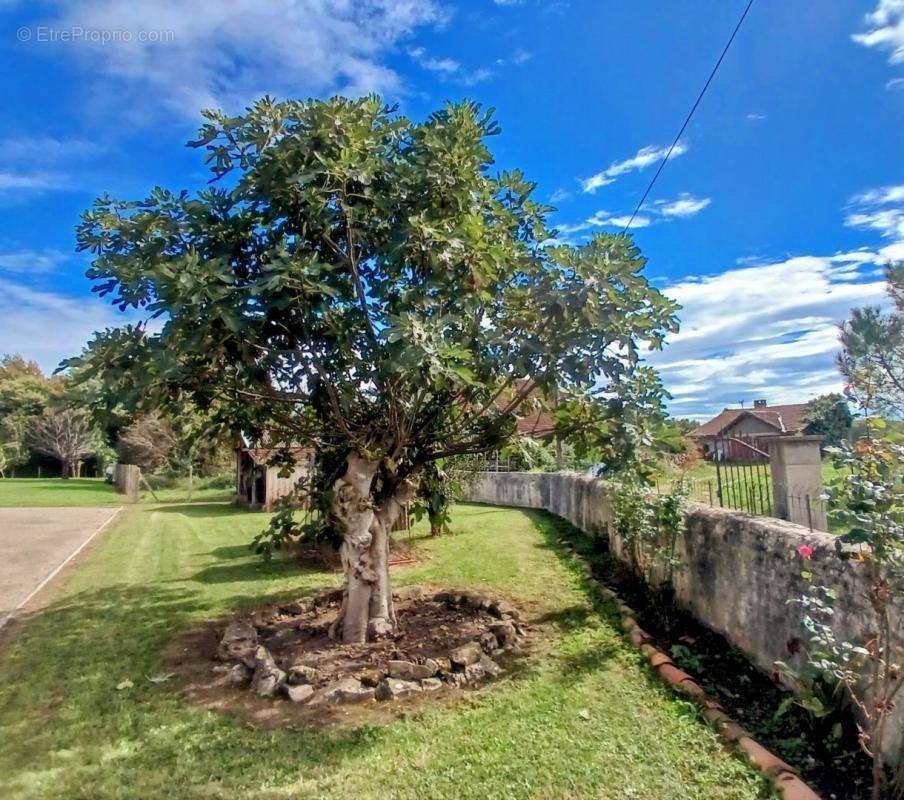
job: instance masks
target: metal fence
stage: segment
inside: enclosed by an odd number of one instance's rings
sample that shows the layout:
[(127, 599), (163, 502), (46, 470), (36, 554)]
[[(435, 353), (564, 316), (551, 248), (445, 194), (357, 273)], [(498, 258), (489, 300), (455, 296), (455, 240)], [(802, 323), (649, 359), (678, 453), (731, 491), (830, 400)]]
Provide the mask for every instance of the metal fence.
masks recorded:
[(713, 496), (711, 504), (759, 515), (771, 515), (773, 511), (772, 481), (768, 448), (754, 437), (731, 436), (716, 439), (710, 452), (710, 458), (715, 468), (715, 487), (707, 486), (707, 497)]

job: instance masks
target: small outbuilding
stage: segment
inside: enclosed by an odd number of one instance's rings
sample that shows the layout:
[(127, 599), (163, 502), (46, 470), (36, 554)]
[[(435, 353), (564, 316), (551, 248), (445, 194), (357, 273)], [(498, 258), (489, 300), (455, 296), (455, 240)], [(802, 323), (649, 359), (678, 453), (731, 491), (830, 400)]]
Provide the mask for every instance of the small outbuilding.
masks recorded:
[(236, 502), (250, 508), (265, 511), (271, 511), (278, 500), (294, 491), (298, 480), (311, 471), (313, 467), (314, 451), (300, 446), (293, 447), (289, 450), (296, 464), (290, 475), (280, 476), (281, 467), (271, 466), (270, 462), (277, 453), (276, 449), (263, 446), (253, 446), (242, 439), (236, 450)]

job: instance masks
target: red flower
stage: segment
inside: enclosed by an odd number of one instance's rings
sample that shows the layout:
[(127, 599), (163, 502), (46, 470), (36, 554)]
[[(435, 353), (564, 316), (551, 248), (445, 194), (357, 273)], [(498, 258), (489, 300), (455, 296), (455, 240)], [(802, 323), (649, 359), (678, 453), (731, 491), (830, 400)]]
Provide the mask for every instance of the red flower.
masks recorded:
[(797, 548), (797, 552), (805, 559), (810, 559), (813, 554), (813, 549), (810, 545), (802, 544)]

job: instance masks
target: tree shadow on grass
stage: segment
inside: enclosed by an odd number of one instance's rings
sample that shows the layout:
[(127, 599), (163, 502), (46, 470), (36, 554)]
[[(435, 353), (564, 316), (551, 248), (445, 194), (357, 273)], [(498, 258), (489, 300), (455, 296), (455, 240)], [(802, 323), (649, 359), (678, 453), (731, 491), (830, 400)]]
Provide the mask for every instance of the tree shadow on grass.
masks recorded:
[(172, 514), (179, 514), (186, 517), (197, 518), (224, 517), (244, 516), (250, 514), (256, 514), (261, 517), (262, 528), (266, 525), (267, 515), (240, 507), (224, 501), (186, 501), (180, 500), (169, 502), (163, 501), (159, 504), (149, 504), (142, 509), (153, 513)]
[[(226, 786), (270, 785), (277, 776), (288, 782), (298, 769), (338, 768), (351, 757), (380, 743), (386, 737), (380, 728), (366, 725), (350, 728), (260, 731), (243, 716), (219, 714), (214, 718), (185, 698), (179, 676), (169, 675), (165, 651), (193, 628), (224, 615), (222, 606), (215, 607), (198, 592), (183, 588), (118, 586), (77, 593), (16, 621), (11, 638), (0, 651), (0, 760), (6, 774), (0, 784), (18, 779), (29, 781), (40, 775), (59, 790), (53, 796), (67, 796), (66, 789), (91, 785), (94, 780), (109, 787), (96, 796), (138, 797), (197, 796), (191, 792), (169, 795), (165, 784), (184, 789), (197, 782), (197, 775), (221, 774)], [(260, 603), (260, 596), (236, 595), (227, 602), (232, 607)], [(66, 761), (48, 758), (65, 742)], [(178, 730), (178, 736), (159, 736), (166, 729)], [(129, 752), (129, 758), (109, 758), (115, 752)], [(142, 794), (142, 785), (157, 787), (149, 794)], [(256, 700), (264, 708), (273, 704)]]
[(218, 584), (236, 582), (249, 582), (295, 576), (303, 577), (322, 573), (326, 575), (323, 569), (315, 565), (305, 565), (289, 559), (274, 559), (268, 562), (259, 556), (253, 556), (250, 560), (234, 563), (217, 565), (206, 567), (185, 578), (180, 578), (177, 582), (193, 581), (205, 584)]

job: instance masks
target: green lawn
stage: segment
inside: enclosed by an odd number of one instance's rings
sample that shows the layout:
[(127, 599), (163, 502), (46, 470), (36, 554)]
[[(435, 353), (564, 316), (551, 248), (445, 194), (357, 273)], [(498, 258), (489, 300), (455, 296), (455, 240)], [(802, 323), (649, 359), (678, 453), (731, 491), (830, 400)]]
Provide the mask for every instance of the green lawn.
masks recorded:
[[(760, 467), (754, 470), (743, 467), (737, 470), (727, 465), (722, 468), (722, 487), (725, 507), (762, 515), (764, 509), (770, 508), (772, 492), (770, 475), (767, 466), (765, 470)], [(715, 463), (700, 459), (685, 474), (690, 483), (690, 499), (701, 503), (719, 505), (717, 473)], [(823, 485), (827, 486), (840, 475), (830, 458), (821, 462), (821, 474)], [(665, 492), (677, 474), (664, 470), (656, 479), (657, 486)], [(841, 534), (847, 529), (830, 518), (829, 523), (830, 532)], [(825, 503), (815, 496), (811, 501), (816, 506)], [(802, 497), (796, 502), (804, 502)]]
[[(423, 557), (420, 566), (398, 570), (395, 581), (479, 588), (513, 596), (533, 616), (543, 616), (551, 637), (549, 651), (523, 672), (472, 693), (458, 705), (426, 704), (420, 711), (387, 725), (261, 730), (233, 718), (194, 708), (168, 684), (149, 681), (163, 670), (160, 652), (174, 637), (202, 620), (277, 598), (291, 598), (337, 582), (337, 576), (303, 569), (284, 559), (265, 564), (245, 548), (267, 517), (219, 504), (131, 507), (104, 533), (93, 551), (43, 612), (28, 620), (0, 654), (0, 796), (7, 799), (76, 800), (179, 798), (183, 800), (269, 800), (279, 798), (561, 798), (728, 800), (774, 797), (763, 779), (722, 747), (688, 702), (669, 695), (618, 631), (613, 608), (593, 603), (577, 568), (552, 545), (563, 523), (541, 513), (464, 505), (454, 511), (454, 536), (415, 540)], [(117, 692), (116, 685), (128, 678), (135, 686)]]
[(123, 496), (118, 494), (113, 487), (100, 478), (63, 479), (59, 478), (9, 478), (0, 480), (0, 507), (32, 507), (91, 506), (114, 506), (122, 504)]
[(168, 482), (165, 488), (155, 488), (151, 491), (145, 487), (142, 488), (141, 497), (142, 501), (150, 503), (156, 502), (169, 503), (194, 502), (230, 502), (235, 493), (234, 480), (231, 475), (226, 486), (221, 476), (213, 478), (196, 477), (193, 482), (192, 490), (189, 494), (188, 481), (186, 477), (181, 477)]
[[(43, 478), (10, 478), (0, 480), (0, 507), (41, 507), (122, 505), (125, 501), (124, 496), (116, 492), (113, 486), (98, 478), (79, 479)], [(203, 478), (196, 478), (191, 496), (191, 502), (228, 502), (233, 494), (233, 487), (223, 488), (222, 482)], [(142, 502), (180, 503), (189, 501), (189, 496), (187, 479), (181, 477), (165, 488), (154, 489), (153, 493), (143, 487), (141, 494)]]

